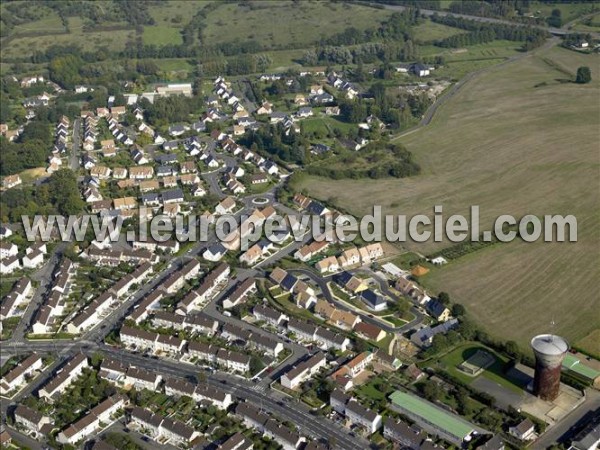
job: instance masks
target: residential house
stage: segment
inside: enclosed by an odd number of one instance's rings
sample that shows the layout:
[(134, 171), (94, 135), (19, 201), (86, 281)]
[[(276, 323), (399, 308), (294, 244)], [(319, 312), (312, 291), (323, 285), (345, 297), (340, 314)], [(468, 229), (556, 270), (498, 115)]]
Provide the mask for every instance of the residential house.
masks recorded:
[(38, 392), (38, 396), (46, 400), (47, 402), (52, 403), (54, 398), (62, 393), (83, 371), (83, 369), (89, 367), (88, 361), (86, 356), (80, 353), (70, 359)]
[(224, 309), (229, 309), (245, 301), (247, 296), (256, 290), (256, 282), (254, 278), (247, 278), (247, 279), (238, 284), (237, 286), (230, 295), (224, 297), (222, 303)]
[(156, 391), (162, 380), (162, 375), (149, 371), (145, 369), (129, 366), (126, 371), (123, 381), (123, 385), (133, 387), (138, 390), (147, 389), (151, 391)]
[(367, 430), (369, 434), (375, 433), (378, 429), (382, 427), (382, 417), (378, 414), (363, 406), (355, 400), (352, 400), (347, 403), (345, 410), (345, 414), (348, 420), (355, 424), (362, 426)]
[(252, 441), (246, 437), (240, 432), (236, 432), (235, 434), (230, 437), (225, 441), (217, 447), (217, 450), (252, 450), (254, 445)]
[(265, 101), (262, 104), (256, 111), (257, 116), (258, 115), (261, 115), (272, 114), (272, 104), (269, 104), (271, 103)]
[(267, 355), (273, 357), (277, 357), (284, 349), (283, 344), (276, 340), (265, 336), (259, 335), (254, 335), (249, 343), (250, 347), (256, 348)]
[(437, 299), (431, 299), (425, 306), (428, 313), (435, 319), (440, 322), (448, 321), (451, 317), (451, 313), (450, 309), (445, 306), (442, 302)]
[(227, 197), (221, 201), (215, 208), (215, 214), (219, 214), (221, 215), (231, 213), (234, 209), (236, 205), (236, 200), (232, 197)]
[(139, 349), (154, 349), (155, 342), (158, 337), (158, 334), (139, 329), (126, 326), (122, 326), (119, 334), (121, 342), (126, 346), (128, 346)]
[(18, 174), (14, 175), (9, 175), (3, 178), (2, 185), (5, 189), (9, 189), (17, 186), (21, 184), (22, 184), (22, 180)]
[(533, 440), (536, 436), (534, 423), (529, 419), (525, 419), (518, 424), (514, 426), (509, 426), (509, 433), (513, 436), (522, 441), (526, 441)]
[(384, 311), (387, 307), (387, 302), (384, 297), (370, 289), (367, 289), (362, 291), (358, 294), (358, 298), (370, 309), (376, 311)]
[(36, 371), (40, 370), (43, 366), (43, 362), (41, 357), (37, 353), (33, 353), (20, 362), (16, 366), (6, 373), (5, 373), (0, 381), (0, 394), (5, 395), (26, 383), (27, 379), (33, 376)]
[(154, 176), (154, 171), (153, 167), (149, 166), (141, 166), (137, 167), (129, 167), (129, 178), (137, 180), (151, 180)]
[(257, 320), (266, 322), (276, 327), (280, 326), (283, 322), (289, 320), (289, 317), (280, 311), (265, 305), (258, 305), (253, 308), (253, 314)]
[(227, 249), (220, 243), (216, 243), (211, 245), (206, 249), (202, 255), (203, 258), (209, 261), (216, 262), (221, 260), (223, 256), (227, 253)]
[(410, 73), (415, 75), (418, 77), (424, 77), (430, 75), (430, 69), (426, 66), (420, 63), (416, 63), (411, 65), (410, 64), (409, 71)]
[(137, 202), (135, 198), (133, 197), (125, 197), (121, 198), (113, 199), (113, 203), (114, 209), (119, 210), (129, 210), (134, 208), (137, 206)]
[(24, 428), (28, 432), (40, 433), (43, 428), (48, 428), (52, 423), (51, 418), (42, 414), (42, 413), (27, 406), (20, 404), (14, 409), (14, 423), (20, 427)]
[(280, 382), (286, 389), (294, 389), (309, 378), (318, 372), (322, 368), (326, 366), (326, 359), (324, 353), (319, 352), (298, 364), (292, 369), (281, 376)]
[(405, 423), (401, 421), (395, 421), (392, 417), (388, 417), (385, 422), (383, 434), (386, 439), (399, 443), (404, 448), (412, 450), (419, 450), (421, 443), (424, 439), (424, 435), (413, 427), (410, 427)]
[(57, 441), (63, 444), (74, 444), (94, 434), (94, 432), (103, 426), (112, 424), (116, 419), (114, 416), (117, 411), (125, 406), (126, 401), (126, 397), (119, 395), (115, 395), (108, 398), (90, 410), (88, 414), (59, 433), (57, 437)]
[(296, 432), (291, 430), (287, 427), (278, 423), (275, 419), (269, 419), (264, 426), (264, 435), (271, 438), (281, 446), (283, 450), (296, 450), (306, 440)]
[(335, 256), (329, 256), (319, 261), (315, 264), (315, 268), (322, 274), (325, 273), (332, 273), (338, 271), (340, 268), (338, 260)]
[(358, 335), (366, 339), (376, 342), (383, 340), (388, 335), (384, 330), (377, 326), (369, 323), (363, 322), (359, 322), (354, 329), (354, 330)]
[(13, 243), (6, 242), (4, 241), (5, 242), (0, 242), (0, 258), (5, 258), (15, 256), (18, 254), (18, 246)]

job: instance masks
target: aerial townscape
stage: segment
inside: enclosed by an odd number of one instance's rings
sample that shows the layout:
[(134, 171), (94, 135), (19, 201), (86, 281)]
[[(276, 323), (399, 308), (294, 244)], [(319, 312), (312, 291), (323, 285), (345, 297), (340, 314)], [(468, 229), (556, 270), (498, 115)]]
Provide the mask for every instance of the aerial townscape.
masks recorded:
[[(600, 441), (600, 2), (567, 0), (4, 0), (0, 6), (0, 449), (415, 450), (458, 449), (596, 450)], [(338, 227), (368, 216), (377, 205), (387, 217), (426, 215), (420, 225), (432, 225), (436, 205), (444, 205), (444, 218), (480, 207), (479, 224), (468, 241), (369, 238), (370, 230), (345, 240)], [(541, 217), (550, 214), (576, 217), (576, 241), (529, 242), (534, 225), (512, 222), (487, 235), (500, 214)], [(203, 238), (191, 239), (194, 217), (205, 226)], [(92, 219), (110, 227), (103, 234), (90, 224)], [(497, 237), (509, 230), (517, 237), (511, 243)], [(159, 225), (170, 231), (157, 238)]]

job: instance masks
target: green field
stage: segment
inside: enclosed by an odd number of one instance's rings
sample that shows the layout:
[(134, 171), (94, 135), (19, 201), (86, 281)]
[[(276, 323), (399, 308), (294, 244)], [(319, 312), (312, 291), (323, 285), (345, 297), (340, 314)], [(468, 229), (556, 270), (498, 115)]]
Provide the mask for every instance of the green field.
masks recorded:
[(600, 31), (600, 13), (582, 19), (577, 21), (572, 27), (572, 29), (577, 31), (584, 32), (596, 32)]
[(263, 45), (271, 48), (304, 47), (316, 42), (322, 37), (326, 37), (342, 31), (350, 26), (360, 29), (373, 28), (393, 12), (386, 10), (381, 10), (358, 5), (321, 2), (294, 2), (286, 0), (270, 1), (257, 0), (249, 4), (243, 3), (227, 3), (208, 14), (204, 35), (209, 42), (215, 43), (250, 40), (256, 40)]
[(123, 50), (127, 41), (135, 38), (135, 31), (132, 29), (121, 29), (106, 31), (101, 31), (85, 32), (80, 28), (72, 28), (71, 33), (59, 34), (53, 34), (50, 39), (48, 35), (36, 36), (16, 37), (7, 44), (2, 47), (2, 58), (22, 57), (30, 55), (37, 51), (44, 51), (48, 48), (54, 45), (67, 45), (76, 44), (86, 51), (96, 51), (104, 47), (114, 51)]
[(531, 13), (541, 12), (542, 16), (547, 17), (551, 15), (552, 10), (556, 9), (560, 9), (563, 23), (569, 22), (585, 14), (593, 12), (594, 5), (598, 9), (598, 1), (592, 2), (574, 2), (570, 3), (556, 2), (549, 3), (535, 2), (531, 2), (529, 9)]
[(172, 26), (181, 28), (186, 25), (199, 10), (213, 2), (202, 0), (191, 1), (183, 0), (171, 0), (166, 2), (157, 2), (149, 6), (149, 12), (152, 18), (154, 19), (157, 26)]
[(425, 43), (443, 39), (458, 34), (466, 32), (460, 29), (433, 22), (431, 20), (427, 20), (413, 29), (413, 35), (416, 41)]
[(166, 45), (177, 45), (182, 44), (183, 41), (180, 32), (182, 30), (169, 25), (161, 25), (157, 26), (144, 26), (143, 39), (144, 44), (149, 45), (163, 46)]
[[(518, 393), (522, 391), (522, 386), (515, 384), (504, 375), (504, 370), (509, 361), (507, 358), (502, 357), (492, 350), (480, 344), (467, 343), (461, 345), (438, 360), (437, 367), (444, 370), (465, 383), (469, 384), (474, 380), (480, 376), (484, 377)], [(495, 362), (484, 370), (480, 375), (475, 376), (471, 376), (458, 368), (458, 366), (478, 351), (476, 350), (483, 350), (495, 358)]]
[(586, 336), (575, 343), (576, 347), (580, 349), (586, 353), (598, 359), (600, 358), (600, 329), (596, 329)]
[[(519, 218), (526, 214), (574, 214), (579, 221), (579, 243), (513, 243), (494, 246), (463, 257), (424, 276), (424, 284), (434, 292), (447, 291), (455, 301), (465, 304), (473, 316), (492, 334), (527, 345), (532, 335), (546, 331), (554, 319), (555, 331), (574, 342), (600, 326), (600, 320), (595, 312), (596, 280), (600, 278), (600, 268), (597, 263), (600, 224), (597, 215), (600, 205), (598, 191), (590, 188), (598, 180), (598, 130), (595, 121), (600, 111), (598, 102), (589, 101), (600, 94), (600, 72), (596, 55), (582, 55), (562, 48), (554, 47), (487, 71), (469, 82), (437, 112), (432, 123), (400, 140), (412, 151), (423, 170), (422, 176), (407, 179), (361, 180), (328, 180), (307, 176), (299, 187), (318, 198), (328, 199), (334, 191), (339, 206), (358, 215), (366, 214), (373, 205), (380, 205), (390, 213), (431, 214), (434, 205), (443, 204), (445, 217), (453, 213), (467, 213), (470, 205), (480, 205), (482, 230), (489, 229), (494, 218), (501, 214), (510, 214)], [(594, 81), (588, 85), (579, 85), (565, 81), (573, 76), (580, 64), (592, 67)], [(405, 246), (425, 254), (440, 248), (441, 243), (413, 244)]]
[(38, 20), (15, 26), (14, 33), (20, 34), (23, 33), (39, 32), (54, 33), (61, 33), (65, 31), (65, 28), (59, 16), (53, 11), (48, 8), (42, 8), (45, 10), (44, 14), (44, 18)]

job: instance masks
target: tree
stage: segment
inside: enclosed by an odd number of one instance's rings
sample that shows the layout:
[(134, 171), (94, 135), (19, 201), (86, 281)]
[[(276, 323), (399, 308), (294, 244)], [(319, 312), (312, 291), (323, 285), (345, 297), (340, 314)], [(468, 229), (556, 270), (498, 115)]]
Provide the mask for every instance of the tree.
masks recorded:
[(452, 307), (452, 315), (455, 317), (460, 317), (464, 315), (465, 315), (466, 311), (463, 305), (459, 304), (454, 304)]
[(84, 208), (85, 204), (81, 198), (79, 192), (75, 173), (69, 169), (61, 169), (51, 175), (49, 182), (52, 201), (59, 213), (66, 216), (80, 213)]
[(431, 401), (435, 401), (439, 399), (440, 395), (440, 389), (438, 385), (432, 381), (428, 380), (423, 382), (420, 388), (423, 395), (427, 400)]
[(448, 293), (444, 292), (440, 292), (438, 295), (438, 300), (443, 304), (447, 306), (450, 302), (450, 298)]
[(578, 68), (576, 78), (576, 83), (585, 84), (590, 82), (591, 80), (591, 72), (589, 67), (585, 66), (582, 66)]
[(51, 60), (49, 66), (50, 78), (64, 88), (71, 89), (77, 84), (81, 82), (81, 78), (79, 71), (83, 64), (83, 62), (80, 57), (72, 54), (56, 57)]
[(562, 14), (560, 9), (553, 9), (551, 13), (551, 16), (547, 18), (547, 22), (549, 26), (554, 27), (561, 27), (562, 25), (562, 20), (561, 16)]

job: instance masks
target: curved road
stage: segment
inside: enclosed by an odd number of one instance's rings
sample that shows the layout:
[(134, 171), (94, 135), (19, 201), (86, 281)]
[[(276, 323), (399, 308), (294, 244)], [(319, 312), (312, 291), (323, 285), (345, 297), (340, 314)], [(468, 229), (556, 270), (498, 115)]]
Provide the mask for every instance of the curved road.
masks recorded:
[[(452, 13), (448, 11), (421, 9), (419, 7), (419, 14), (426, 16), (431, 16), (435, 14), (439, 16), (445, 16), (452, 15), (452, 16), (484, 23), (494, 23), (515, 26), (529, 26), (535, 28), (542, 29), (555, 36), (563, 36), (574, 32), (569, 29), (571, 24), (590, 14), (585, 15), (565, 24), (562, 28), (550, 27), (542, 25), (528, 24), (502, 19), (462, 14)], [(374, 4), (365, 2), (368, 6), (380, 7), (391, 10), (403, 11), (409, 8), (405, 6), (383, 4)], [(590, 34), (595, 38), (600, 38), (600, 33), (592, 32)]]
[(456, 94), (461, 88), (471, 80), (482, 74), (496, 70), (505, 65), (530, 56), (538, 51), (548, 49), (557, 44), (561, 39), (553, 37), (540, 47), (531, 51), (518, 54), (510, 57), (498, 64), (480, 69), (470, 73), (453, 85), (436, 100), (427, 110), (417, 125), (394, 136), (389, 140), (393, 141), (409, 135), (430, 124), (436, 111)]
[[(415, 316), (414, 320), (406, 324), (399, 327), (389, 326), (373, 317), (369, 313), (362, 311), (357, 311), (349, 307), (343, 302), (341, 302), (332, 296), (327, 285), (327, 281), (309, 269), (289, 269), (287, 272), (305, 275), (310, 278), (313, 282), (319, 286), (324, 296), (329, 302), (334, 304), (340, 309), (358, 314), (363, 321), (384, 329), (385, 331), (393, 333), (402, 333), (415, 327), (423, 321), (423, 314), (416, 308), (412, 306), (411, 311)], [(379, 286), (385, 288), (381, 291), (394, 300), (395, 295), (390, 292), (387, 286), (383, 286), (381, 280), (377, 279)]]

